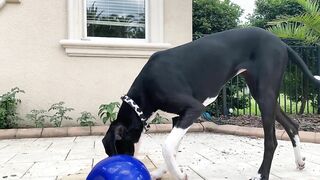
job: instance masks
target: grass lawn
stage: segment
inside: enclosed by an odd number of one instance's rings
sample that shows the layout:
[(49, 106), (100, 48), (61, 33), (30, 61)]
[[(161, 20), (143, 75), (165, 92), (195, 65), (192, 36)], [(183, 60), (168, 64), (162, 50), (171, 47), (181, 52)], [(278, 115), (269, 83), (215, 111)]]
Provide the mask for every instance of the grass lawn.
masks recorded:
[[(301, 102), (295, 103), (297, 102), (292, 101), (286, 96), (284, 94), (280, 94), (278, 101), (279, 102), (281, 107), (286, 113), (291, 114), (297, 114), (301, 106)], [(243, 115), (256, 115), (260, 116), (261, 114), (259, 109), (258, 106), (253, 98), (251, 98), (251, 100), (249, 103), (248, 107), (244, 109), (236, 109), (234, 110), (234, 114)], [(317, 112), (317, 107), (313, 107), (311, 103), (311, 101), (308, 101), (304, 111), (305, 114), (312, 114)]]

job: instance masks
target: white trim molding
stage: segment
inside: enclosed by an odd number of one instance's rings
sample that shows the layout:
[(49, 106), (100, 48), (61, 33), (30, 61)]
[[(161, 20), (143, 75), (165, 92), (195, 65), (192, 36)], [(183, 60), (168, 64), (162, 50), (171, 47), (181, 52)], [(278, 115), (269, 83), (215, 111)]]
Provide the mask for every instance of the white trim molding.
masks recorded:
[(154, 52), (164, 50), (170, 48), (171, 46), (170, 44), (162, 43), (113, 43), (93, 41), (79, 40), (61, 40), (60, 43), (65, 49), (68, 56), (94, 57), (99, 57), (122, 58), (149, 58)]
[(3, 6), (4, 7), (5, 4), (8, 3), (19, 3), (22, 1), (18, 0), (0, 0), (0, 10)]
[(167, 49), (171, 47), (169, 43), (164, 43), (164, 21), (163, 23), (164, 15), (164, 0), (147, 0), (147, 11), (146, 15), (147, 23), (147, 36), (145, 40), (124, 39), (110, 38), (94, 38), (86, 37), (86, 17), (85, 13), (86, 9), (85, 4), (87, 0), (68, 0), (68, 38), (60, 41), (60, 43), (65, 49), (66, 54), (69, 56), (96, 57), (130, 58), (147, 58), (157, 51)]
[(20, 0), (4, 0), (8, 3), (20, 3), (22, 1)]

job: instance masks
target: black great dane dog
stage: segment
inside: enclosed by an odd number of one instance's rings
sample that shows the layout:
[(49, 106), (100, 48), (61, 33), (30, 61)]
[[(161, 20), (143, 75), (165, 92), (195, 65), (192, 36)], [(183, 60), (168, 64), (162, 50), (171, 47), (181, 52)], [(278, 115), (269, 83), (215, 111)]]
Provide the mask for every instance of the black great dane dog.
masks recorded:
[(112, 122), (103, 140), (106, 153), (110, 156), (118, 154), (134, 155), (134, 143), (138, 142), (144, 127), (145, 121), (158, 109), (179, 115), (173, 119), (173, 128), (162, 148), (165, 165), (157, 171), (151, 173), (154, 179), (159, 178), (168, 170), (175, 179), (187, 179), (187, 175), (179, 169), (175, 157), (181, 140), (188, 129), (204, 110), (206, 106), (214, 101), (224, 84), (233, 77), (240, 74), (244, 77), (252, 95), (258, 104), (261, 112), (264, 134), (264, 151), (263, 160), (256, 176), (250, 179), (256, 180), (261, 179), (269, 179), (269, 174), (274, 152), (277, 146), (277, 142), (275, 134), (275, 120), (282, 124), (291, 139), (294, 151), (297, 168), (303, 169), (305, 165), (304, 159), (300, 153), (298, 130), (298, 124), (289, 118), (280, 108), (277, 99), (283, 75), (289, 60), (295, 63), (311, 81), (320, 86), (319, 76), (313, 76), (301, 58), (289, 47), (273, 34), (258, 28), (246, 28), (242, 29), (235, 29), (213, 34), (180, 46), (153, 54), (133, 83), (127, 94), (124, 98), (116, 120)]

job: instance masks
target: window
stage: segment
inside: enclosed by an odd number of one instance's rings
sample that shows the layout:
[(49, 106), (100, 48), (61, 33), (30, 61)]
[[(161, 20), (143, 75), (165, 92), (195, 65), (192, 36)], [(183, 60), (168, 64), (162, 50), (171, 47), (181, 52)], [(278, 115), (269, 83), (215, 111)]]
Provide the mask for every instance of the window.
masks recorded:
[(164, 0), (68, 0), (68, 38), (59, 41), (68, 56), (95, 57), (128, 58), (147, 58), (155, 52), (172, 47), (170, 43), (164, 43)]
[(146, 9), (145, 0), (86, 0), (87, 33), (87, 37), (102, 37), (121, 38), (144, 39), (146, 38)]

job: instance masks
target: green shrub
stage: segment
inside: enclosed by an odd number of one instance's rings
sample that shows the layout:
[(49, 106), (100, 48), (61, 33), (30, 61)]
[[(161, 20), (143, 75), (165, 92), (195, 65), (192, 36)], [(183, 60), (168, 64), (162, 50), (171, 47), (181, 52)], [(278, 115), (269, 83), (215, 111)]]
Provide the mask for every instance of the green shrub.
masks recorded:
[(150, 121), (152, 122), (149, 123), (154, 124), (160, 124), (164, 122), (165, 121), (170, 121), (168, 119), (163, 117), (160, 115), (158, 114), (160, 113), (156, 113), (156, 115), (154, 119)]
[(72, 108), (65, 107), (63, 106), (65, 103), (61, 101), (61, 102), (53, 104), (49, 109), (48, 112), (53, 111), (55, 111), (54, 115), (50, 116), (50, 122), (53, 122), (54, 126), (57, 127), (61, 127), (62, 121), (65, 120), (72, 120), (72, 118), (68, 116), (66, 116), (66, 113), (75, 110)]
[(80, 125), (83, 126), (93, 126), (95, 123), (92, 121), (96, 119), (90, 112), (83, 111), (82, 113), (81, 111), (81, 117), (77, 118), (77, 122), (80, 122)]
[(112, 102), (108, 104), (104, 104), (100, 105), (98, 114), (100, 118), (100, 120), (101, 118), (103, 122), (105, 125), (107, 121), (109, 121), (111, 122), (115, 120), (118, 112), (119, 106), (120, 108), (120, 103), (116, 102)]
[[(249, 103), (249, 92), (246, 92), (246, 83), (244, 78), (242, 77), (237, 76), (233, 78), (234, 79), (228, 81), (225, 86), (224, 89), (226, 90), (222, 89), (218, 97), (215, 101), (206, 107), (206, 111), (210, 113), (212, 115), (218, 117), (224, 113), (228, 113), (227, 110), (231, 108), (232, 109), (244, 109), (248, 107)], [(223, 102), (224, 101), (223, 96), (225, 90), (226, 109), (224, 109)]]
[(36, 128), (43, 128), (44, 126), (44, 122), (46, 117), (48, 117), (45, 113), (48, 111), (44, 110), (36, 110), (34, 109), (30, 111), (31, 112), (26, 115), (26, 118), (33, 122), (34, 122)]
[(0, 128), (2, 129), (13, 128), (17, 126), (17, 121), (22, 119), (18, 117), (18, 113), (16, 112), (17, 106), (20, 102), (21, 104), (21, 100), (16, 98), (16, 94), (21, 93), (25, 93), (22, 89), (21, 91), (18, 87), (14, 87), (16, 88), (11, 89), (11, 91), (4, 94), (0, 96)]

